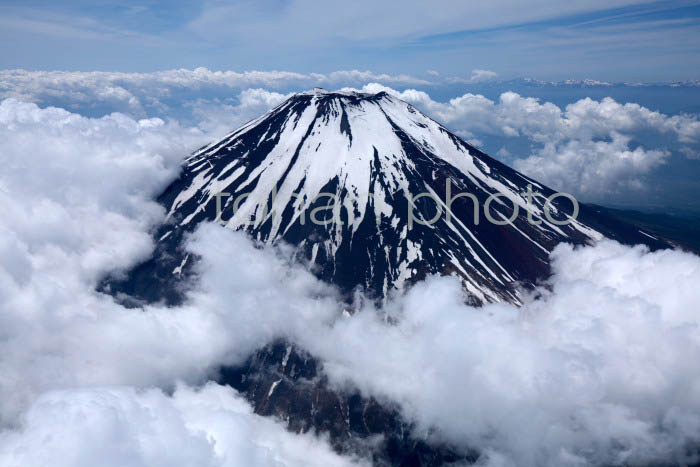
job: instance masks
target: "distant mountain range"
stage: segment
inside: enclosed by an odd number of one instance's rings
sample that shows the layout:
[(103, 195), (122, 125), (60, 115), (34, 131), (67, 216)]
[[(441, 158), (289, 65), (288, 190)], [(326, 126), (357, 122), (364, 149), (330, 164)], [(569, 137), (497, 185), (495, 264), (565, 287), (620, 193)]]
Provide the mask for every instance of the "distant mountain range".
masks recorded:
[(478, 83), (482, 85), (495, 85), (502, 86), (507, 85), (529, 87), (559, 87), (582, 88), (591, 88), (596, 87), (600, 88), (611, 87), (682, 87), (691, 88), (700, 87), (700, 80), (691, 80), (668, 82), (611, 82), (592, 79), (570, 79), (559, 81), (550, 81), (524, 77), (507, 80), (496, 80), (485, 83)]

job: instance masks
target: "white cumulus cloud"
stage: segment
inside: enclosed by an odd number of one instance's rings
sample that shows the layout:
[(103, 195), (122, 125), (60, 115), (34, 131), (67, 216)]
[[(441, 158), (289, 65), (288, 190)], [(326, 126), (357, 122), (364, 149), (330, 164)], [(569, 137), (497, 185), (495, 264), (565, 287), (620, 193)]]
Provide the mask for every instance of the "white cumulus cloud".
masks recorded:
[(254, 415), (249, 404), (228, 387), (209, 384), (198, 390), (180, 385), (171, 397), (156, 389), (139, 391), (129, 387), (100, 387), (47, 392), (35, 401), (24, 417), (22, 429), (0, 433), (0, 464), (10, 466), (28, 466), (51, 465), (58, 467), (91, 467), (97, 465), (105, 467), (161, 467), (184, 466), (213, 467), (329, 467), (342, 467), (361, 464), (334, 454), (327, 444), (309, 434), (297, 435), (288, 432), (281, 423)]
[(356, 70), (341, 70), (328, 73), (301, 73), (282, 71), (215, 71), (200, 67), (195, 69), (177, 69), (146, 73), (55, 71), (0, 70), (0, 98), (14, 98), (44, 104), (60, 103), (82, 109), (92, 109), (107, 105), (113, 110), (137, 114), (155, 110), (167, 111), (181, 100), (199, 99), (204, 94), (213, 94), (220, 98), (229, 97), (231, 90), (241, 91), (251, 88), (263, 87), (274, 90), (287, 89), (306, 89), (319, 86), (336, 87), (344, 85), (356, 85), (372, 81), (396, 85), (424, 85), (430, 82), (404, 74), (395, 75)]

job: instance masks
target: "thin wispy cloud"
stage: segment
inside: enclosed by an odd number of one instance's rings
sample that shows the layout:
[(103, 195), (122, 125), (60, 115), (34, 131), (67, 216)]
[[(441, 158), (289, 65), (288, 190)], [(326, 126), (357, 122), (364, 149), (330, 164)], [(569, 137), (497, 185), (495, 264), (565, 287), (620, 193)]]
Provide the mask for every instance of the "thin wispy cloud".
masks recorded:
[[(583, 78), (584, 73), (608, 80), (654, 80), (697, 77), (679, 62), (681, 56), (691, 59), (700, 33), (695, 20), (700, 14), (700, 6), (693, 2), (647, 2), (631, 1), (571, 3), (540, 0), (535, 6), (507, 0), (486, 4), (445, 1), (429, 5), (422, 2), (354, 3), (335, 8), (323, 21), (316, 21), (316, 12), (328, 9), (324, 2), (295, 0), (281, 6), (276, 2), (199, 2), (172, 5), (171, 9), (155, 4), (127, 4), (121, 7), (93, 5), (76, 2), (53, 4), (11, 2), (1, 8), (5, 43), (14, 43), (17, 49), (0, 58), (0, 67), (46, 68), (54, 62), (57, 51), (70, 47), (77, 52), (73, 58), (61, 55), (68, 68), (83, 68), (91, 62), (101, 69), (151, 70), (155, 68), (172, 68), (174, 64), (191, 67), (220, 64), (239, 69), (300, 69), (322, 64), (321, 73), (343, 68), (345, 63), (395, 74), (406, 72), (423, 75), (426, 66), (447, 75), (463, 75), (471, 69), (487, 68), (509, 78), (516, 73), (540, 77)], [(591, 54), (605, 53), (615, 56), (636, 49), (641, 56), (610, 66), (592, 59)], [(677, 69), (642, 68), (641, 61), (661, 60), (670, 54), (676, 57)], [(127, 54), (118, 46), (139, 44), (143, 52)], [(565, 62), (568, 76), (559, 71)], [(275, 55), (274, 64), (265, 58)]]

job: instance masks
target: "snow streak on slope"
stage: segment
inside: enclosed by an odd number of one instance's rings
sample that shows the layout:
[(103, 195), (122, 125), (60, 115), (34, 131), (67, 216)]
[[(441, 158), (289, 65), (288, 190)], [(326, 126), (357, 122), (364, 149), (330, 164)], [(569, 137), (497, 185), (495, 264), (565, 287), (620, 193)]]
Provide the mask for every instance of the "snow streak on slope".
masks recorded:
[[(548, 272), (547, 255), (558, 242), (587, 243), (602, 236), (597, 229), (578, 221), (559, 226), (544, 215), (545, 200), (553, 191), (499, 163), (468, 144), (408, 104), (385, 93), (331, 92), (318, 89), (293, 96), (275, 109), (228, 135), (225, 139), (200, 149), (187, 160), (182, 175), (160, 198), (169, 210), (169, 222), (159, 233), (164, 242), (179, 242), (180, 236), (202, 221), (217, 219), (217, 194), (227, 193), (218, 201), (223, 210), (218, 219), (231, 229), (247, 231), (266, 244), (282, 240), (298, 246), (302, 254), (314, 264), (319, 276), (349, 290), (359, 286), (381, 297), (431, 273), (459, 275), (475, 303), (502, 301), (520, 304), (519, 285), (530, 286)], [(572, 210), (571, 202), (560, 197), (552, 203), (553, 217), (562, 221)], [(499, 194), (489, 205), (492, 218), (500, 220), (516, 216), (510, 225), (494, 225), (483, 216), (487, 198)], [(529, 184), (536, 193), (529, 204), (526, 193)], [(455, 200), (450, 204), (452, 216), (446, 216), (450, 196)], [(435, 217), (436, 223), (421, 222)], [(475, 197), (455, 196), (468, 193)]]

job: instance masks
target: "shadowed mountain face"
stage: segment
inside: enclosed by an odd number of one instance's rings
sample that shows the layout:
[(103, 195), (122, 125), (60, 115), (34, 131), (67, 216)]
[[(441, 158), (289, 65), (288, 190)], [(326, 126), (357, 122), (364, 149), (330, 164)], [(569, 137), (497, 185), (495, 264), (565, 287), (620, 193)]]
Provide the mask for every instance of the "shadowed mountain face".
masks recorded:
[[(200, 149), (185, 161), (181, 176), (158, 198), (168, 211), (167, 221), (156, 231), (157, 245), (153, 257), (129, 272), (126, 279), (105, 281), (103, 288), (134, 304), (162, 299), (173, 305), (183, 300), (183, 282), (195, 261), (182, 249), (183, 237), (202, 222), (217, 221), (225, 228), (245, 231), (263, 244), (290, 243), (318, 276), (349, 294), (359, 287), (378, 301), (431, 273), (459, 275), (473, 305), (495, 302), (521, 303), (522, 288), (530, 288), (549, 274), (549, 254), (559, 242), (586, 244), (605, 236), (627, 243), (645, 243), (652, 248), (666, 247), (666, 243), (581, 204), (577, 218), (572, 220), (573, 202), (565, 197), (551, 198), (555, 192), (485, 155), (406, 103), (384, 93), (369, 94), (317, 91), (299, 94), (215, 143)], [(235, 387), (250, 400), (258, 414), (276, 416), (288, 422), (289, 430), (327, 432), (334, 447), (341, 452), (362, 452), (377, 465), (445, 465), (456, 461), (471, 462), (478, 458), (477, 452), (461, 452), (420, 439), (396, 409), (353, 393), (332, 392), (323, 376), (323, 363), (289, 342), (261, 342), (259, 351), (243, 365), (221, 369), (219, 381)]]
[(406, 103), (384, 93), (372, 94), (314, 91), (293, 96), (272, 111), (238, 129), (219, 142), (200, 149), (186, 160), (181, 175), (159, 198), (168, 210), (167, 222), (158, 232), (158, 250), (153, 260), (135, 273), (140, 282), (120, 288), (133, 295), (150, 301), (160, 295), (174, 302), (178, 298), (168, 283), (186, 275), (189, 260), (176, 252), (183, 236), (204, 221), (218, 221), (232, 229), (248, 231), (256, 240), (270, 244), (282, 241), (297, 246), (300, 257), (310, 262), (318, 276), (348, 292), (358, 287), (378, 299), (430, 274), (454, 274), (459, 275), (474, 304), (502, 301), (520, 305), (522, 287), (529, 288), (548, 274), (548, 253), (561, 241), (584, 244), (605, 236), (631, 243), (651, 243), (654, 248), (663, 244), (633, 229), (611, 224), (583, 205), (576, 220), (566, 216), (573, 213), (573, 201), (562, 196), (546, 202), (555, 192), (482, 153)]

